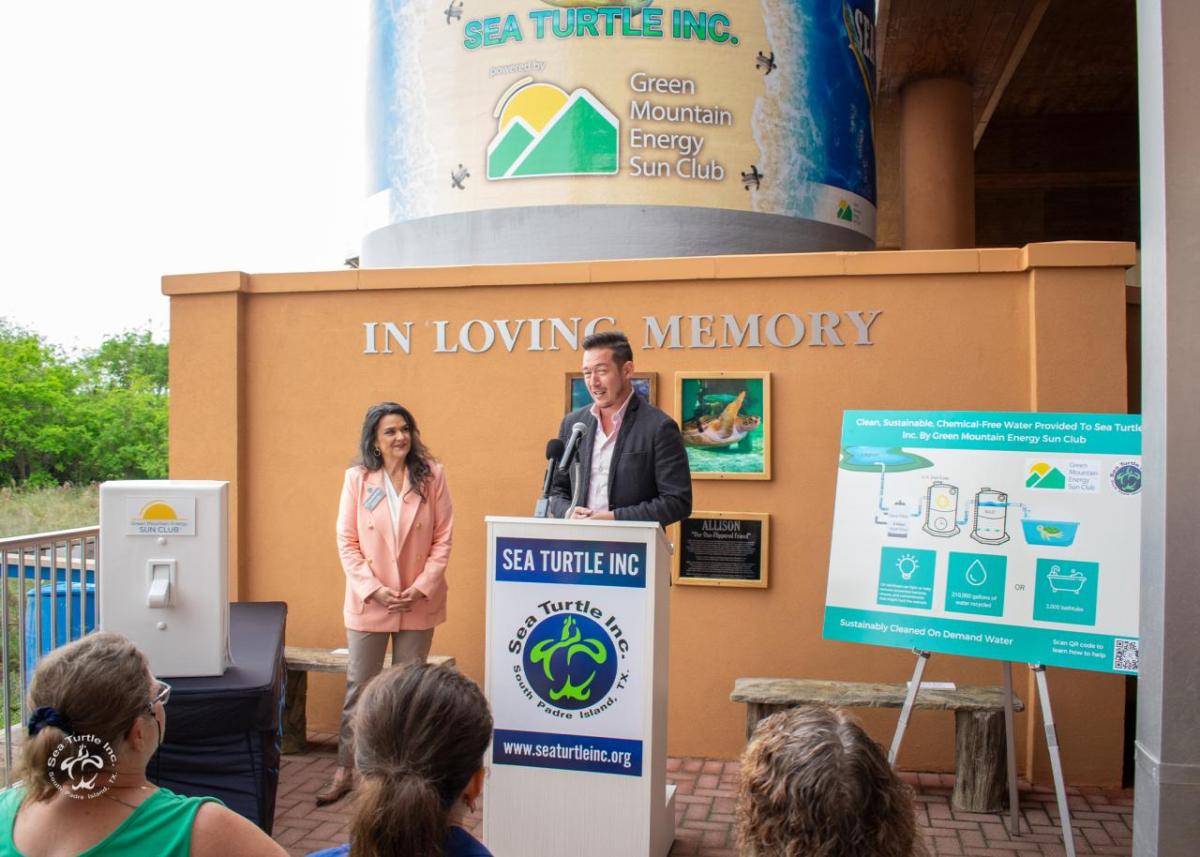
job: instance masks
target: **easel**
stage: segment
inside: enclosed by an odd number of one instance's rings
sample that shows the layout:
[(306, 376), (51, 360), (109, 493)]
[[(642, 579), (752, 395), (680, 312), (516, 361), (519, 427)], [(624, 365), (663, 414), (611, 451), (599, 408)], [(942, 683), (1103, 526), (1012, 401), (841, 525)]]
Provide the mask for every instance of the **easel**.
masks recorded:
[[(1067, 857), (1076, 857), (1057, 734), (1052, 714), (1044, 664), (1030, 664), (1036, 678), (1055, 787), (1063, 839)], [(1013, 701), (1012, 663), (1004, 660), (1002, 666), (1005, 704), (1004, 713), (1006, 739), (1007, 773), (1010, 811), (1009, 830), (1013, 836), (1020, 836), (1019, 801), (1017, 783)], [(917, 660), (888, 756), (889, 763), (894, 765), (920, 685), (925, 666), (930, 657), (931, 652), (914, 649)]]

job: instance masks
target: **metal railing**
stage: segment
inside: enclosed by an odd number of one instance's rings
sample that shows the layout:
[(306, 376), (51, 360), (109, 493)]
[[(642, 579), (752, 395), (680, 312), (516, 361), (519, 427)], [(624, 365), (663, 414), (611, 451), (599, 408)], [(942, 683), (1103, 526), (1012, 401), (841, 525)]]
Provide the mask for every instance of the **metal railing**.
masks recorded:
[(92, 604), (91, 616), (95, 617), (99, 528), (90, 527), (0, 539), (0, 567), (4, 573), (4, 584), (0, 609), (0, 661), (5, 665), (1, 692), (4, 744), (2, 762), (4, 789), (11, 785), (15, 752), (25, 734), (27, 715), (25, 698), (32, 667), (40, 656), (60, 645), (78, 638), (90, 629), (88, 604)]

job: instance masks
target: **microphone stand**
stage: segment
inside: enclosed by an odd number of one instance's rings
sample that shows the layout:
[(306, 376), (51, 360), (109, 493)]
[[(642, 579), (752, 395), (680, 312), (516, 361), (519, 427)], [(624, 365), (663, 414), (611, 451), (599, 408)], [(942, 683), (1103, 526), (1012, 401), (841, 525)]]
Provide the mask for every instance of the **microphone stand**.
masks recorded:
[(564, 454), (563, 442), (556, 438), (548, 442), (546, 451), (547, 463), (542, 489), (535, 506), (534, 518), (546, 518), (550, 516), (550, 497), (559, 459)]
[(577, 458), (571, 462), (570, 476), (572, 487), (572, 497), (571, 504), (563, 517), (568, 519), (572, 516), (575, 509), (585, 499), (581, 496), (583, 483), (582, 476), (582, 462)]
[(547, 465), (547, 472), (544, 481), (543, 490), (536, 503), (534, 514), (534, 518), (549, 518), (550, 510), (549, 488), (552, 482), (554, 470), (556, 463), (552, 457)]

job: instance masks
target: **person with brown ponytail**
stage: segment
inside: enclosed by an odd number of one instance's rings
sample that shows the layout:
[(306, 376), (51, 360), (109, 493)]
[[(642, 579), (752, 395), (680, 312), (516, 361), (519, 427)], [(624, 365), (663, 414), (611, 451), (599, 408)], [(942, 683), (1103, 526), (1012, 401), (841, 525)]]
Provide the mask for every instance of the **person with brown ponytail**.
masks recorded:
[(359, 700), (355, 717), (355, 761), (361, 778), (354, 797), (350, 844), (312, 853), (311, 857), (492, 857), (491, 853), (460, 825), (466, 811), (473, 811), (482, 789), (484, 776), (483, 757), (492, 735), (492, 719), (486, 699), (474, 681), (449, 667), (416, 664), (382, 673), (370, 681)]
[(170, 687), (152, 677), (145, 657), (129, 640), (117, 634), (96, 632), (43, 656), (34, 674), (29, 691), (28, 735), (20, 747), (16, 786), (0, 794), (0, 854), (24, 857), (65, 857), (87, 853), (87, 857), (227, 857), (231, 855), (286, 855), (285, 851), (249, 821), (229, 810), (214, 798), (181, 796), (153, 785), (146, 778), (146, 764), (162, 742)]

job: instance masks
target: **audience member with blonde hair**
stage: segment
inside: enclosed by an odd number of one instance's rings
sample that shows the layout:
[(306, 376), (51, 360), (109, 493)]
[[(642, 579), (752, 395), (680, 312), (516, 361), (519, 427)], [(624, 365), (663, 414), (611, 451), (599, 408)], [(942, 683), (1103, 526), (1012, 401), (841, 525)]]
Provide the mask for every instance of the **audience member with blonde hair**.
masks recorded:
[(882, 750), (845, 712), (817, 707), (801, 707), (777, 713), (760, 722), (742, 758), (740, 785), (736, 812), (738, 841), (743, 857), (919, 857), (926, 853), (916, 828), (911, 790), (900, 782)]
[(361, 780), (355, 791), (349, 844), (313, 853), (310, 857), (490, 857), (491, 853), (461, 826), (465, 813), (474, 809), (483, 787), (483, 757), (492, 735), (492, 719), (485, 696), (473, 681), (451, 668), (422, 664), (382, 672), (370, 681), (357, 704), (354, 723), (355, 761)]
[(30, 857), (69, 857), (86, 853), (87, 857), (187, 857), (228, 857), (232, 855), (286, 855), (285, 851), (254, 825), (212, 798), (184, 797), (153, 785), (146, 778), (146, 765), (163, 740), (170, 687), (152, 676), (145, 656), (124, 636), (99, 631), (54, 651), (40, 660), (30, 685), (28, 730), (16, 772), (20, 784), (0, 794), (0, 853)]

